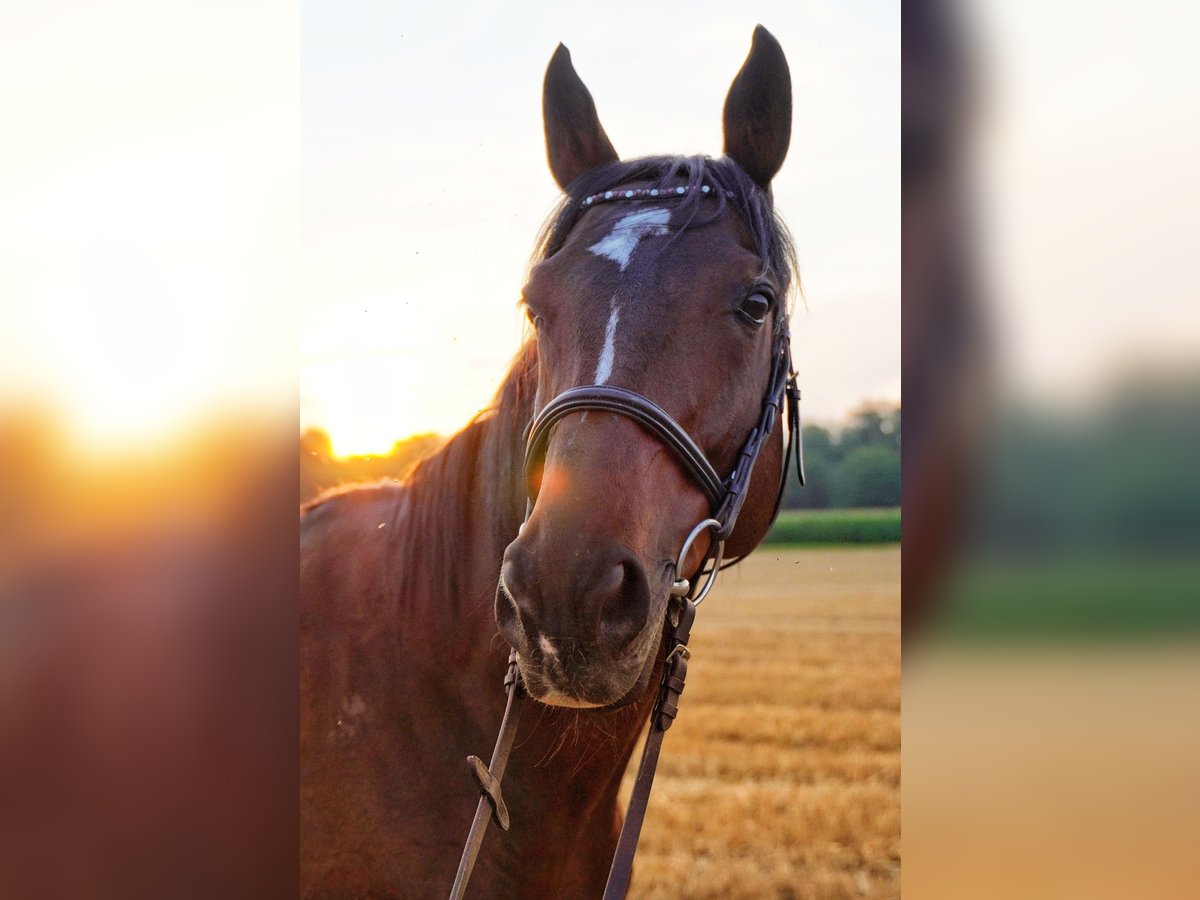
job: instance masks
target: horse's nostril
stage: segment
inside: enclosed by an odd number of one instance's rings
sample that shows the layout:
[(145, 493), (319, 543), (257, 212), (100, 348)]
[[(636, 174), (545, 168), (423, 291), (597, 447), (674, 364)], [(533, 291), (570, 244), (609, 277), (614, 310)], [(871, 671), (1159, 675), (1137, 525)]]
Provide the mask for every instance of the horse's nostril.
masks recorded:
[[(582, 647), (601, 645), (616, 653), (635, 639), (645, 627), (650, 605), (647, 577), (640, 563), (624, 546), (613, 543), (603, 551), (581, 557), (552, 545), (542, 536), (528, 530), (507, 549), (502, 567), (496, 607), (499, 630), (521, 652), (551, 657), (537, 641), (540, 636), (567, 640)], [(580, 564), (566, 565), (575, 558)]]
[(539, 597), (536, 587), (537, 581), (530, 578), (527, 561), (520, 552), (512, 553), (510, 549), (503, 562), (495, 602), (496, 620), (501, 633), (510, 646), (525, 654), (530, 651), (529, 642), (540, 631), (542, 618), (539, 607)]
[(500, 587), (521, 620), (523, 627), (529, 630), (535, 623), (537, 616), (535, 592), (526, 584), (525, 568), (515, 557), (507, 557), (501, 567)]
[(500, 585), (509, 598), (515, 600), (514, 592), (517, 578), (515, 567), (511, 559), (506, 558), (502, 564), (500, 578)]
[(591, 596), (597, 607), (600, 640), (622, 645), (632, 642), (643, 630), (649, 610), (649, 592), (647, 580), (639, 564), (631, 561), (624, 561), (609, 568), (598, 581)]
[(609, 568), (606, 573), (599, 575), (596, 580), (595, 589), (597, 596), (604, 597), (619, 595), (621, 592), (627, 577), (626, 563), (620, 563)]

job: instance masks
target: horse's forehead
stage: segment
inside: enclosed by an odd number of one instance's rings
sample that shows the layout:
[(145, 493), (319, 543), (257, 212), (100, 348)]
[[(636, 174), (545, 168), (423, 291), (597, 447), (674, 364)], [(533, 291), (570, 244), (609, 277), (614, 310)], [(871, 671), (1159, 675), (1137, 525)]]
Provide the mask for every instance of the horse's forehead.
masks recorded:
[(690, 224), (670, 206), (614, 203), (589, 212), (578, 223), (559, 254), (552, 258), (555, 269), (586, 273), (601, 293), (617, 283), (693, 280), (701, 272), (723, 271), (734, 278), (751, 277), (762, 267), (757, 256), (746, 247), (736, 216), (728, 213), (702, 225)]
[(623, 273), (629, 266), (640, 243), (647, 239), (670, 235), (671, 210), (660, 206), (635, 210), (627, 213), (616, 220), (606, 234), (587, 248), (590, 253), (607, 259), (617, 264)]
[[(568, 246), (587, 247), (612, 235), (626, 233), (679, 235), (690, 242), (705, 241), (716, 243), (728, 240), (736, 235), (736, 214), (729, 208), (716, 217), (712, 217), (712, 209), (705, 205), (698, 209), (694, 217), (678, 205), (649, 202), (622, 202), (618, 201), (598, 205), (584, 213), (574, 226), (567, 242)], [(692, 218), (704, 221), (712, 218), (712, 222), (706, 225), (685, 227)]]

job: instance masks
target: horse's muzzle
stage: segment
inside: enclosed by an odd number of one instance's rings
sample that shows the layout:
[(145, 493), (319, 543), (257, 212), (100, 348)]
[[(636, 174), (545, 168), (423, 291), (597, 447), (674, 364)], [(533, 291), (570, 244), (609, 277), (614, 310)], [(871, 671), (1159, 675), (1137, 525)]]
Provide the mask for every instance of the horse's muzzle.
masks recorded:
[[(594, 541), (555, 549), (552, 539), (540, 537), (536, 526), (527, 527), (505, 553), (496, 605), (497, 621), (502, 635), (518, 652), (527, 691), (534, 697), (554, 705), (585, 707), (607, 706), (626, 696), (640, 681), (661, 634), (663, 608), (666, 594), (663, 584), (652, 587), (644, 567), (632, 552), (616, 543), (599, 545)], [(663, 594), (663, 603), (652, 603), (652, 596)]]

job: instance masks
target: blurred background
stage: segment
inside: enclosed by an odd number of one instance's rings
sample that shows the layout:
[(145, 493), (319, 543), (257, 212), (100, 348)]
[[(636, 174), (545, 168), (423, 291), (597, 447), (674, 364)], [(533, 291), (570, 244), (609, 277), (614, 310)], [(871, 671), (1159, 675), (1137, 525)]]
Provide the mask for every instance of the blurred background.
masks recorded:
[(291, 3), (52, 2), (6, 9), (0, 39), (0, 336), (0, 894), (9, 897), (289, 896), (297, 891), (297, 656), (295, 515), (296, 313), (299, 249), (299, 155), (298, 10)]
[(938, 2), (904, 4), (904, 353), (906, 416), (904, 456), (904, 888), (919, 897), (1180, 897), (1192, 895), (1200, 728), (1192, 701), (1200, 682), (1200, 508), (1200, 314), (1189, 281), (1199, 185), (1195, 176), (1197, 73), (1189, 61), (1197, 11), (1181, 4)]

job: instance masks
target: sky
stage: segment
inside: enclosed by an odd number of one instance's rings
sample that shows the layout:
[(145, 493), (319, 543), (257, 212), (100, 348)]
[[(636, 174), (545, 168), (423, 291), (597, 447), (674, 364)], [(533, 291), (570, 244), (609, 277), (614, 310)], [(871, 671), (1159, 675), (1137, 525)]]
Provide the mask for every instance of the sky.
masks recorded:
[[(49, 0), (12, 9), (0, 38), (0, 122), (0, 420), (29, 405), (57, 416), (77, 448), (119, 450), (166, 439), (205, 417), (250, 408), (325, 428), (344, 451), (383, 450), (414, 431), (452, 432), (489, 400), (524, 332), (516, 304), (534, 234), (559, 195), (545, 167), (539, 93), (545, 65), (560, 39), (569, 47), (621, 154), (721, 151), (720, 109), (759, 21), (779, 38), (791, 63), (795, 108), (792, 149), (776, 184), (778, 204), (796, 236), (807, 300), (792, 322), (807, 418), (834, 422), (863, 399), (895, 399), (900, 375), (899, 3), (839, 2), (636, 4), (551, 4), (453, 4), (452, 11), (406, 3), (269, 0), (125, 0), (118, 4)], [(1038, 397), (1104, 391), (1107, 375), (1124, 364), (1197, 359), (1200, 310), (1193, 297), (1198, 98), (1190, 28), (1178, 27), (1176, 0), (1149, 0), (1134, 11), (1098, 13), (1086, 0), (976, 0), (965, 4), (980, 89), (978, 217), (984, 292), (1006, 379)]]
[(1200, 149), (1200, 86), (1194, 48), (1200, 7), (1168, 0), (1147, 0), (1135, 8), (1077, 0), (1051, 2), (975, 0), (964, 5), (978, 88), (973, 140), (981, 280), (1000, 382), (1010, 394), (1065, 406), (1101, 402), (1129, 374), (1154, 370), (1165, 376), (1194, 369), (1200, 357), (1200, 305), (1195, 302), (1195, 249), (1200, 191), (1195, 162)]
[(414, 432), (452, 433), (490, 401), (525, 333), (517, 304), (534, 235), (560, 195), (546, 167), (541, 118), (541, 84), (547, 62), (559, 41), (566, 45), (622, 158), (659, 153), (722, 153), (721, 112), (727, 89), (748, 52), (753, 27), (760, 22), (780, 40), (791, 66), (794, 100), (790, 156), (774, 183), (776, 203), (795, 236), (805, 294), (793, 319), (794, 353), (808, 419), (836, 422), (865, 400), (898, 401), (900, 389), (900, 56), (898, 3), (818, 2), (739, 4), (716, 2), (677, 4), (607, 3), (601, 17), (590, 4), (468, 2), (451, 4), (309, 3), (302, 6), (300, 401), (302, 426), (326, 429), (338, 453), (381, 453)]
[(175, 440), (202, 418), (244, 413), (277, 417), (296, 404), (299, 181), (299, 93), (296, 10), (284, 2), (136, 0), (99, 4), (74, 0), (7, 6), (0, 41), (0, 113), (5, 135), (0, 142), (0, 416), (36, 414), (52, 418), (73, 450), (87, 454), (111, 455)]

